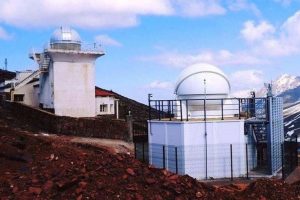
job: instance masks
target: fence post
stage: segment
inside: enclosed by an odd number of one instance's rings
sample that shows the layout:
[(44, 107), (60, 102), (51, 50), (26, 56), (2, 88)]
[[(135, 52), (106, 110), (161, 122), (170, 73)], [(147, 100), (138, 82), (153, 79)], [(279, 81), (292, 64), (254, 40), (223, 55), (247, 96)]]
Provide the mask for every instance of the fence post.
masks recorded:
[(239, 103), (239, 119), (241, 119), (241, 99), (238, 99)]
[(144, 141), (142, 144), (142, 159), (144, 163), (145, 161), (145, 154)]
[(135, 160), (137, 157), (137, 149), (135, 141), (134, 143), (134, 154)]
[(161, 110), (160, 102), (161, 101), (158, 101), (159, 115), (159, 120), (161, 120), (161, 111), (160, 108)]
[(178, 157), (177, 147), (175, 147), (175, 160), (176, 170), (176, 174), (178, 174), (178, 159), (177, 155)]
[(233, 163), (232, 150), (232, 144), (230, 144), (230, 153), (231, 167), (231, 181), (233, 181)]
[(163, 169), (165, 169), (165, 145), (163, 145)]
[(246, 178), (249, 179), (249, 175), (248, 162), (248, 144), (246, 144)]
[(281, 146), (281, 152), (282, 166), (282, 180), (284, 180), (285, 176), (284, 160), (284, 143), (282, 143)]

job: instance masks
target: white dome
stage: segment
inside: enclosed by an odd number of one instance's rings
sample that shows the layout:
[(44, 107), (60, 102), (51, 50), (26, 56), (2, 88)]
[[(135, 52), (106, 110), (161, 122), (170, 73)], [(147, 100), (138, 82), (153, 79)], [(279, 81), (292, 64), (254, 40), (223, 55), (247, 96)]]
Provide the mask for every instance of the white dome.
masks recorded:
[(73, 29), (66, 27), (62, 27), (60, 28), (55, 30), (52, 35), (50, 41), (51, 44), (65, 43), (80, 44), (81, 42), (81, 40), (79, 34)]
[(189, 67), (183, 70), (179, 76), (175, 89), (175, 93), (179, 99), (193, 99), (197, 98), (202, 99), (204, 98), (204, 78), (206, 81), (206, 98), (225, 98), (230, 94), (231, 88), (229, 81), (225, 74), (217, 67), (209, 64), (199, 63), (201, 64), (196, 64)]

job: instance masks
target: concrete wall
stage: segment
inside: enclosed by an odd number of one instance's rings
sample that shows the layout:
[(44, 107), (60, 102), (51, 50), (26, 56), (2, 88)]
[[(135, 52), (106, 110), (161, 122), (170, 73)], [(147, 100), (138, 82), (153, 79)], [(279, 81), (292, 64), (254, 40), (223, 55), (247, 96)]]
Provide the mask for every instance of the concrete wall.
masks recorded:
[(48, 132), (57, 134), (78, 136), (87, 137), (105, 138), (112, 139), (119, 139), (127, 141), (131, 140), (132, 136), (128, 128), (129, 123), (124, 120), (120, 120), (96, 118), (78, 118), (66, 117), (58, 116), (48, 112), (30, 107), (16, 102), (12, 102), (2, 101), (2, 105), (7, 109), (11, 110), (12, 113), (20, 120), (22, 120), (39, 129)]
[[(162, 167), (162, 145), (166, 145), (166, 167), (169, 169), (174, 171), (174, 150), (176, 146), (178, 150), (178, 161), (179, 173), (183, 174), (187, 174), (193, 177), (201, 179), (205, 178), (206, 174), (205, 142), (204, 125), (204, 121), (190, 122), (151, 121), (149, 124), (149, 131), (152, 131), (149, 135), (149, 157), (150, 163), (156, 165), (154, 166)], [(231, 173), (230, 162), (230, 144), (233, 144), (233, 164), (234, 168), (233, 172), (235, 177), (244, 176), (246, 173), (246, 145), (247, 140), (244, 134), (244, 120), (233, 120), (231, 121), (211, 121), (207, 122), (207, 167), (208, 177), (219, 178), (230, 177)]]
[(43, 108), (50, 109), (54, 109), (54, 91), (53, 69), (53, 65), (51, 62), (47, 73), (42, 73), (41, 72), (39, 82), (40, 80), (39, 89), (39, 104), (40, 102), (43, 106)]

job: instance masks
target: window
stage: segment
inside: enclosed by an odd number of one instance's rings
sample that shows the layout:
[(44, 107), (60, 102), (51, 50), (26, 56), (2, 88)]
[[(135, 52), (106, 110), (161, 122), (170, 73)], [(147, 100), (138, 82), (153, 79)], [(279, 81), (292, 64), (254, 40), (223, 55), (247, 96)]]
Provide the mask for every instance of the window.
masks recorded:
[(108, 108), (107, 104), (103, 104), (101, 105), (100, 106), (100, 112), (107, 112), (107, 106)]
[(24, 98), (24, 94), (15, 94), (14, 97), (14, 101), (19, 102), (23, 102)]

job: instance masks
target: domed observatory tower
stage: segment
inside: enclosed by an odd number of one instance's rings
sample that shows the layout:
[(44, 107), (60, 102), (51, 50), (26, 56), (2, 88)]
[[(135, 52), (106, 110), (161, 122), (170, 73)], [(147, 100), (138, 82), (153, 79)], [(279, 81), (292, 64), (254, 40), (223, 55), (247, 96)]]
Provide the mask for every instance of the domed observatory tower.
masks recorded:
[(266, 174), (274, 174), (281, 168), (281, 162), (280, 145), (283, 141), (283, 112), (282, 99), (271, 95), (263, 98), (255, 98), (255, 96), (248, 98), (230, 98), (231, 86), (229, 80), (225, 74), (218, 68), (212, 65), (200, 63), (189, 67), (182, 71), (175, 86), (176, 100), (153, 100), (149, 94), (149, 113), (148, 128), (149, 162), (155, 166), (167, 169), (180, 174), (187, 174), (198, 179), (236, 177), (246, 176), (251, 169), (258, 168), (265, 170), (267, 169)]
[(31, 55), (31, 58), (35, 60), (39, 64), (39, 68), (41, 72), (39, 89), (40, 89), (39, 99), (41, 108), (52, 111), (56, 114), (61, 116), (82, 117), (93, 117), (96, 115), (95, 110), (95, 62), (98, 57), (104, 55), (103, 51), (96, 47), (96, 45), (90, 47), (86, 46), (83, 47), (79, 34), (73, 29), (65, 27), (58, 28), (60, 29), (55, 30), (51, 37), (50, 42), (42, 53), (35, 53)]
[(184, 113), (177, 113), (177, 118), (182, 115), (184, 119), (189, 118), (193, 119), (206, 117), (209, 118), (213, 118), (221, 116), (222, 118), (227, 117), (232, 117), (238, 114), (238, 101), (235, 99), (229, 99), (229, 95), (231, 91), (231, 86), (229, 81), (226, 75), (218, 68), (212, 65), (208, 64), (200, 63), (191, 66), (182, 71), (179, 77), (175, 87), (175, 93), (177, 96), (177, 98), (181, 104), (182, 109), (180, 110)]

